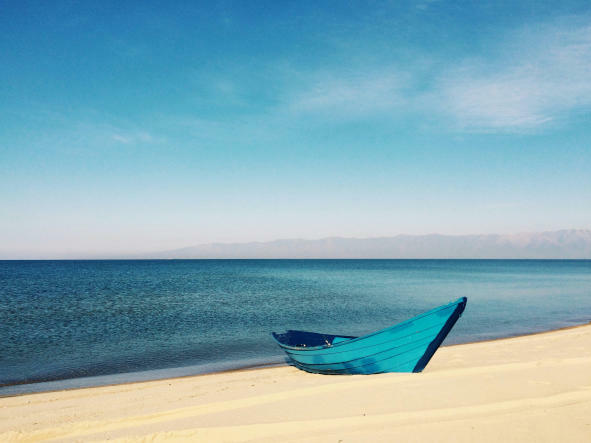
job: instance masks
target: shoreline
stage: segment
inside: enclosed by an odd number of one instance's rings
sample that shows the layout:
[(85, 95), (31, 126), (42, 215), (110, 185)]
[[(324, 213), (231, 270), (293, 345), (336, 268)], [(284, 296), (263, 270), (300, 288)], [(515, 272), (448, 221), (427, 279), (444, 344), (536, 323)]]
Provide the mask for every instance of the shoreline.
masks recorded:
[(591, 431), (591, 323), (515, 337), (441, 347), (423, 373), (396, 373), (334, 377), (306, 373), (289, 366), (232, 371), (151, 381), (20, 395), (0, 398), (0, 441), (78, 440), (155, 441), (328, 441), (408, 440), (429, 441), (590, 441)]
[[(102, 384), (93, 384), (86, 386), (77, 386), (73, 387), (12, 393), (4, 395), (1, 391), (3, 389), (18, 386), (34, 386), (49, 383), (61, 383), (74, 382), (77, 380), (83, 380), (91, 378), (124, 376), (135, 373), (139, 374), (154, 371), (168, 371), (176, 369), (181, 369), (184, 367), (158, 369), (126, 373), (120, 373), (65, 379), (59, 379), (35, 382), (31, 383), (21, 383), (9, 384), (0, 386), (0, 399), (47, 393), (53, 393), (67, 391), (105, 387), (110, 387), (162, 381), (171, 381), (194, 377), (210, 376), (219, 374), (238, 373), (278, 367), (292, 367), (287, 363), (262, 363), (224, 370), (167, 377), (161, 377)], [(580, 324), (535, 332), (467, 342), (463, 343), (456, 343), (448, 345), (442, 345), (439, 349), (463, 346), (474, 344), (494, 342), (504, 340), (509, 340), (557, 332), (572, 329), (581, 328), (587, 326), (591, 326), (591, 321)]]

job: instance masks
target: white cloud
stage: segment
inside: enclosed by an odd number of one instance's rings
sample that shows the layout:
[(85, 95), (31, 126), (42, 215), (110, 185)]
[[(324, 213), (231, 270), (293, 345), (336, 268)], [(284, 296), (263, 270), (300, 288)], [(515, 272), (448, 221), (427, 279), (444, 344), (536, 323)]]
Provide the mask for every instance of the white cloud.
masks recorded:
[(288, 111), (298, 113), (327, 113), (341, 117), (356, 117), (378, 111), (386, 110), (402, 106), (406, 100), (403, 92), (408, 83), (408, 74), (399, 72), (393, 69), (384, 69), (376, 73), (359, 73), (355, 75), (343, 76), (334, 76), (324, 75), (313, 79), (309, 88), (292, 98), (288, 105)]
[(422, 0), (424, 1), (420, 1), (416, 4), (416, 8), (420, 10), (426, 10), (434, 3), (438, 2), (438, 0)]
[(441, 118), (455, 130), (471, 132), (520, 132), (536, 130), (555, 124), (591, 106), (591, 26), (581, 19), (567, 18), (553, 24), (524, 27), (500, 37), (497, 44), (489, 48), (487, 56), (431, 64), (417, 53), (417, 63), (405, 66), (381, 66), (350, 72), (335, 69), (332, 73), (309, 74), (304, 88), (288, 97), (287, 105), (280, 110), (293, 114), (343, 120), (356, 119), (379, 112), (392, 118), (403, 113), (412, 114), (426, 122)]
[(514, 43), (506, 41), (500, 57), (489, 61), (465, 61), (459, 68), (447, 70), (438, 81), (431, 100), (437, 101), (439, 111), (450, 115), (459, 127), (469, 130), (488, 130), (519, 131), (537, 128), (591, 105), (591, 26), (575, 26), (563, 24), (559, 26), (544, 26), (515, 33), (511, 37), (519, 41)]
[(118, 134), (113, 134), (112, 137), (112, 139), (116, 141), (121, 143), (128, 144), (132, 142), (133, 141), (131, 137)]
[(147, 132), (143, 131), (133, 132), (127, 133), (119, 131), (112, 134), (111, 137), (114, 141), (125, 144), (146, 143), (157, 143), (163, 140), (154, 136)]

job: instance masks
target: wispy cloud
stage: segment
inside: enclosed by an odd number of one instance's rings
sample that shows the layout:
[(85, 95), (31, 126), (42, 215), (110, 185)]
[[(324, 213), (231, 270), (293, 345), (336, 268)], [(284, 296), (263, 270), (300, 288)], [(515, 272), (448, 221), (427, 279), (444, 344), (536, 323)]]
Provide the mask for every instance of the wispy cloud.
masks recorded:
[(167, 138), (152, 129), (148, 129), (148, 123), (143, 124), (133, 123), (90, 109), (79, 109), (76, 114), (50, 108), (41, 104), (34, 104), (28, 108), (27, 112), (14, 110), (14, 114), (20, 118), (33, 122), (37, 129), (26, 133), (27, 143), (42, 149), (53, 149), (66, 150), (70, 152), (87, 152), (95, 149), (99, 152), (105, 148), (126, 145), (156, 144), (166, 142)]
[[(364, 68), (354, 72), (343, 72), (341, 68), (319, 74), (311, 73), (305, 87), (289, 96), (284, 110), (302, 116), (317, 116), (321, 114), (324, 118), (347, 120), (359, 118), (379, 112), (392, 118), (403, 113), (413, 113), (425, 121), (442, 120), (452, 131), (479, 132), (519, 132), (543, 129), (591, 106), (591, 26), (581, 19), (567, 18), (552, 24), (525, 27), (500, 37), (498, 44), (490, 48), (490, 53), (484, 57), (437, 63), (437, 70), (427, 61), (404, 66), (377, 66)], [(417, 60), (423, 57), (417, 53)]]
[(328, 113), (342, 117), (354, 117), (378, 111), (382, 111), (403, 106), (408, 99), (404, 92), (409, 86), (408, 73), (398, 71), (394, 69), (381, 69), (380, 72), (360, 73), (348, 76), (338, 76), (324, 75), (312, 81), (310, 87), (294, 97), (290, 102), (288, 107), (289, 111), (297, 113)]
[(61, 138), (59, 145), (67, 146), (71, 149), (80, 149), (84, 150), (98, 147), (103, 148), (120, 145), (133, 146), (162, 143), (167, 140), (164, 137), (158, 136), (146, 130), (138, 129), (136, 125), (130, 125), (116, 124), (95, 120), (77, 120), (74, 118), (70, 118), (69, 129), (57, 132)]
[(506, 41), (499, 58), (491, 60), (468, 60), (462, 63), (459, 68), (447, 70), (437, 81), (432, 99), (438, 104), (439, 111), (448, 114), (461, 129), (491, 131), (495, 130), (514, 131), (529, 130), (541, 127), (579, 109), (591, 106), (591, 26), (575, 26), (564, 24), (526, 29), (511, 35), (516, 42)]
[(438, 2), (438, 0), (425, 0), (417, 2), (416, 7), (417, 9), (421, 10), (425, 10), (429, 8), (432, 4)]
[(127, 132), (119, 130), (111, 135), (112, 140), (121, 143), (125, 144), (146, 143), (156, 143), (162, 141), (163, 139), (155, 136), (147, 132), (143, 131)]

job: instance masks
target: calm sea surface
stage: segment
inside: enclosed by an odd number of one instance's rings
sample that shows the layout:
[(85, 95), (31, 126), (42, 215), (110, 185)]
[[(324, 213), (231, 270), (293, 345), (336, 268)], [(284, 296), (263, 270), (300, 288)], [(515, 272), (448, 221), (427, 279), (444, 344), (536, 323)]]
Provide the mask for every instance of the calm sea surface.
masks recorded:
[(450, 344), (523, 334), (588, 322), (591, 318), (591, 260), (563, 261), (509, 260), (142, 260), (138, 261), (0, 261), (0, 395), (203, 373), (227, 369), (284, 362), (283, 355), (272, 339), (270, 332), (297, 329), (349, 335), (359, 335), (392, 325), (429, 309), (464, 296), (469, 297), (466, 311), (445, 342)]

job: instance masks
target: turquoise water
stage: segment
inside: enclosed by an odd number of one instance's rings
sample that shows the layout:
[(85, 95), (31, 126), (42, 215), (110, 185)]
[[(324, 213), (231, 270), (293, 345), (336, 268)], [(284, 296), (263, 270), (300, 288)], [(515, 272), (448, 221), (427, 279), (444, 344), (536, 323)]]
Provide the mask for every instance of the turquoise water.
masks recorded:
[(469, 297), (466, 311), (443, 345), (523, 334), (588, 322), (591, 318), (591, 260), (561, 261), (539, 260), (140, 260), (136, 261), (0, 261), (0, 395), (192, 374), (284, 362), (283, 354), (273, 341), (270, 332), (297, 329), (348, 335), (359, 335), (386, 327), (462, 296)]

